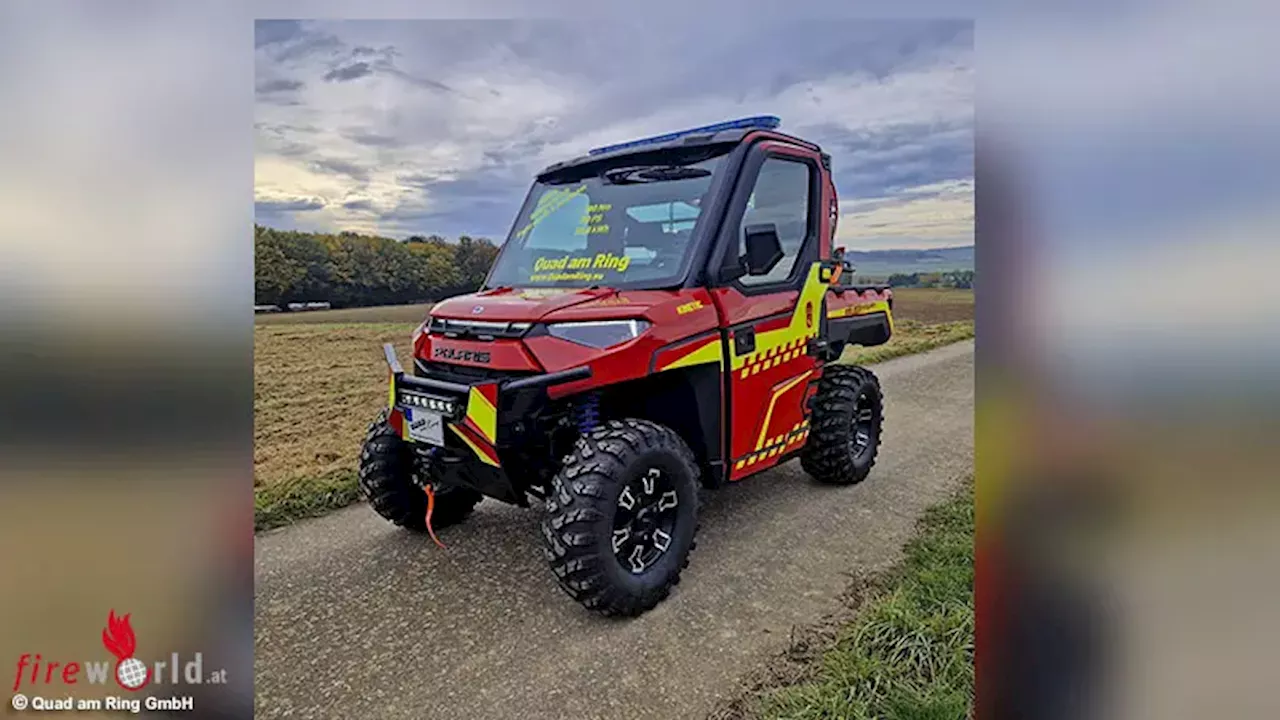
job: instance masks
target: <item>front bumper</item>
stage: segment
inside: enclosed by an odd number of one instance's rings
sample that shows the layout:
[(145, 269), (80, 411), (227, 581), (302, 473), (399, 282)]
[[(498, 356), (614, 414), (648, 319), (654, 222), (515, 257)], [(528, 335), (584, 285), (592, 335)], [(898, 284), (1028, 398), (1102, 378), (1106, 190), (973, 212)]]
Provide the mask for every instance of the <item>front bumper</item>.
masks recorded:
[[(585, 366), (562, 371), (521, 377), (460, 383), (406, 374), (391, 344), (385, 344), (383, 348), (390, 375), (388, 400), (392, 427), (418, 450), (429, 454), (440, 470), (438, 481), (470, 487), (488, 496), (521, 505), (526, 504), (523, 486), (516, 484), (503, 468), (502, 450), (509, 442), (519, 422), (540, 404), (547, 402), (546, 390), (550, 387), (589, 378), (592, 370)], [(410, 424), (416, 416), (440, 417), (443, 425), (439, 444), (420, 442), (411, 437)]]

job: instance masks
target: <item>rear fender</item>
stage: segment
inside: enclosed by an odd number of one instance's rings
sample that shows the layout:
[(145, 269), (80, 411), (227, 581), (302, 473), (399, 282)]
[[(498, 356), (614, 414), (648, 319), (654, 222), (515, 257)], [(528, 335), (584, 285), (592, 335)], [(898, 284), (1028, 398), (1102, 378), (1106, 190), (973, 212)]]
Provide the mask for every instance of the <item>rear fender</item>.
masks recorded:
[(828, 344), (837, 357), (844, 347), (855, 345), (870, 347), (884, 344), (893, 336), (892, 297), (887, 289), (879, 286), (834, 286), (825, 299), (826, 306), (824, 336)]

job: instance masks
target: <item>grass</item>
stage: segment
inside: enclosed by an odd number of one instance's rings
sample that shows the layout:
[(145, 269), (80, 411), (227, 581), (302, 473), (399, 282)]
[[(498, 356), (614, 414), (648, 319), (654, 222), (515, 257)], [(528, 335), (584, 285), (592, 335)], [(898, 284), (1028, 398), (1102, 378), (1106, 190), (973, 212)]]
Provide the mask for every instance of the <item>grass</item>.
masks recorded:
[[(386, 370), (381, 351), (382, 343), (393, 342), (403, 362), (411, 357), (409, 335), (425, 315), (425, 305), (308, 312), (257, 317), (255, 331), (255, 451), (254, 456), (255, 526), (264, 530), (349, 505), (358, 499), (354, 469), (366, 426), (386, 404)], [(922, 298), (907, 302), (895, 300), (896, 333), (889, 343), (875, 348), (852, 348), (845, 353), (842, 362), (871, 363), (936, 347), (973, 336), (972, 293), (968, 293), (970, 320), (933, 324), (908, 314), (927, 305), (965, 305), (961, 302)], [(344, 322), (312, 322), (309, 317), (345, 318)]]
[(255, 526), (265, 529), (348, 505), (357, 499), (354, 464), (367, 426), (386, 403), (386, 369), (380, 345), (391, 341), (402, 358), (410, 357), (409, 336), (415, 324), (368, 323), (357, 325), (313, 324), (283, 324), (255, 328)]
[(321, 515), (333, 510), (348, 506), (360, 499), (355, 469), (339, 469), (316, 476), (309, 476), (304, 481), (282, 482), (255, 487), (255, 530), (263, 530), (287, 525), (297, 520)]
[(919, 523), (917, 535), (906, 546), (904, 559), (894, 569), (870, 582), (871, 588), (853, 594), (857, 608), (850, 608), (849, 618), (823, 630), (825, 650), (809, 654), (795, 675), (799, 681), (757, 687), (720, 717), (759, 718), (766, 720), (870, 719), (893, 720), (954, 720), (970, 716), (973, 697), (974, 610), (973, 581), (974, 498), (971, 477), (961, 494), (929, 510)]
[(266, 313), (255, 315), (255, 325), (335, 324), (362, 323), (412, 323), (416, 325), (425, 319), (432, 303), (350, 308), (341, 309), (292, 312)]
[(942, 288), (895, 288), (893, 292), (895, 317), (907, 318), (927, 323), (944, 323), (968, 320), (972, 321), (974, 317), (974, 290), (969, 290)]

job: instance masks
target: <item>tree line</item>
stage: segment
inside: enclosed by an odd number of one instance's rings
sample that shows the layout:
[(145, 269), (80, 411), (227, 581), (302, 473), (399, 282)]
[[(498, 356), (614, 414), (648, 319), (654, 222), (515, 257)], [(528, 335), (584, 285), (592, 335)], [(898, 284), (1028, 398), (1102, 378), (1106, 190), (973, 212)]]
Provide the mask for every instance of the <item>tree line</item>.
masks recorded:
[(461, 236), (453, 243), (438, 235), (409, 237), (406, 241), (349, 232), (326, 234), (279, 230), (255, 224), (255, 305), (282, 305), (292, 302), (329, 302), (336, 308), (431, 301), (476, 290), (482, 283), (499, 249), (489, 239)]
[(925, 273), (897, 274), (889, 275), (888, 284), (894, 287), (946, 288), (973, 289), (976, 271), (970, 270)]

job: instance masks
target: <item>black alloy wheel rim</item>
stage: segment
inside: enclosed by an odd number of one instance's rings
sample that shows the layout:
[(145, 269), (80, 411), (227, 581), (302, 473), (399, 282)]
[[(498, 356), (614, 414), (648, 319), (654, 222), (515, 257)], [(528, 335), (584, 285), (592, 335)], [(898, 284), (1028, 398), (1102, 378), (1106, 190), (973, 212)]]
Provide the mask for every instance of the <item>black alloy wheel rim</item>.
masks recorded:
[(651, 567), (666, 553), (672, 542), (677, 519), (679, 500), (674, 484), (668, 475), (659, 468), (651, 467), (623, 488), (619, 496), (613, 522), (611, 542), (613, 553), (622, 567), (634, 575), (642, 574)]
[(868, 393), (862, 393), (858, 397), (854, 407), (852, 420), (853, 428), (849, 443), (851, 453), (855, 459), (860, 459), (867, 451), (873, 440), (875, 411), (872, 398)]

